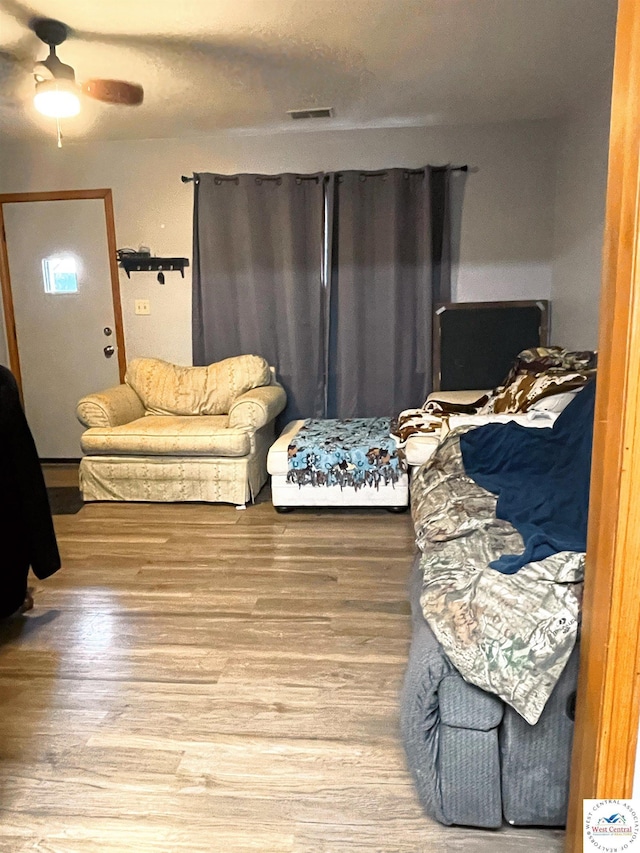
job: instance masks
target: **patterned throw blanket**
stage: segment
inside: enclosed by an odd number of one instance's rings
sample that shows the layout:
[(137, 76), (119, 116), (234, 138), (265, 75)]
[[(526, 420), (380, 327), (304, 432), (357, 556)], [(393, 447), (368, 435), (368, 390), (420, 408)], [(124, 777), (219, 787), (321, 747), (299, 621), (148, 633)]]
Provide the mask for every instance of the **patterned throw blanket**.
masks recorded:
[(594, 351), (569, 351), (553, 346), (526, 349), (519, 353), (508, 375), (501, 385), (493, 391), (487, 403), (480, 409), (480, 413), (498, 413), (525, 412), (538, 401), (557, 394), (575, 391), (587, 384), (596, 375), (597, 355)]
[[(481, 415), (526, 413), (533, 407), (558, 411), (567, 404), (569, 398), (584, 386), (596, 375), (597, 353), (590, 351), (575, 352), (552, 346), (525, 349), (519, 353), (503, 383), (486, 396), (480, 397), (473, 403), (467, 405), (437, 400), (437, 391), (418, 409), (407, 409), (391, 421), (391, 431), (402, 445), (413, 435), (430, 434), (439, 431), (439, 425), (448, 415), (477, 413)], [(562, 394), (564, 406), (555, 409), (551, 406), (540, 406), (540, 401)]]
[(288, 468), (287, 481), (301, 485), (353, 487), (374, 486), (398, 482), (407, 467), (404, 459), (399, 456), (395, 441), (389, 436), (390, 422), (388, 418), (340, 419), (313, 420), (308, 418), (294, 437), (288, 449)]

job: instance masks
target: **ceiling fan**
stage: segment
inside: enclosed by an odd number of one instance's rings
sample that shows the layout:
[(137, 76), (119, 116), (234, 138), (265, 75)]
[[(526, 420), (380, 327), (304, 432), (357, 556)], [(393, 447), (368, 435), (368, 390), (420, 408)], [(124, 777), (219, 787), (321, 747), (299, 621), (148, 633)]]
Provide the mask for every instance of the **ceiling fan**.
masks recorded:
[(141, 85), (120, 80), (112, 79), (89, 79), (80, 84), (76, 83), (74, 68), (60, 61), (55, 49), (66, 40), (69, 34), (69, 28), (60, 21), (46, 18), (35, 18), (30, 23), (30, 27), (38, 38), (48, 46), (50, 52), (46, 59), (37, 61), (33, 70), (36, 88), (34, 103), (37, 110), (44, 115), (56, 119), (67, 118), (78, 114), (81, 108), (80, 93), (105, 103), (132, 106), (136, 106), (142, 103), (145, 94)]

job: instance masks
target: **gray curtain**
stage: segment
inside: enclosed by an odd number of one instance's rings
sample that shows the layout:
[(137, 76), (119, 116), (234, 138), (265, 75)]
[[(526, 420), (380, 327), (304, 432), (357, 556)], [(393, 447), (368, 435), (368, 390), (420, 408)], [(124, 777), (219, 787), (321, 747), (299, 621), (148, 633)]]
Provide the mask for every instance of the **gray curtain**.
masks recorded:
[(452, 171), (450, 166), (442, 167), (429, 167), (430, 193), (432, 217), (431, 240), (432, 288), (433, 304), (451, 302), (451, 181)]
[(324, 175), (291, 175), (265, 176), (246, 174), (229, 176), (210, 174), (195, 175), (193, 255), (193, 361), (197, 366), (247, 352), (264, 356), (277, 370), (278, 377), (287, 391), (288, 402), (285, 419), (325, 416), (325, 288), (322, 281), (324, 255)]
[(421, 405), (430, 389), (431, 373), (432, 291), (431, 250), (432, 246), (431, 197), (431, 169), (420, 170), (391, 169), (379, 172), (346, 171), (335, 174), (331, 263), (328, 417), (361, 417), (392, 416), (405, 408)]

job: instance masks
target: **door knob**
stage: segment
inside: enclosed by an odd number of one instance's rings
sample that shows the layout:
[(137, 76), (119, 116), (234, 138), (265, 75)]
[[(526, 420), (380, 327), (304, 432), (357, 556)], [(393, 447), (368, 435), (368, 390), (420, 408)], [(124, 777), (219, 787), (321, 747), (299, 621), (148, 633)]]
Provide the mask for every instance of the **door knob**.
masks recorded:
[(108, 337), (111, 336), (112, 332), (112, 329), (109, 327), (104, 327), (103, 331), (104, 335)]
[(112, 345), (108, 345), (104, 347), (103, 351), (106, 358), (111, 358), (113, 355), (115, 351), (114, 347)]

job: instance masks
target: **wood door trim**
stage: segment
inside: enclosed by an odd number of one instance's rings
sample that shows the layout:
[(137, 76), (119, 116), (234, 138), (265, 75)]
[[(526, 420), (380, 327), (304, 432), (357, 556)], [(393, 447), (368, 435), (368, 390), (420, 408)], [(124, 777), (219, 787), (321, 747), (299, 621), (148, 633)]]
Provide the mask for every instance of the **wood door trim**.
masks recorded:
[(10, 366), (16, 380), (20, 396), (23, 403), (22, 380), (16, 330), (15, 315), (8, 257), (3, 205), (0, 202), (0, 285), (2, 296), (7, 344)]
[(115, 329), (120, 382), (124, 383), (126, 368), (125, 342), (122, 319), (122, 312), (118, 265), (116, 253), (117, 248), (112, 192), (109, 188), (104, 197), (107, 236), (113, 304), (114, 309)]
[(126, 355), (122, 316), (122, 311), (116, 250), (116, 239), (112, 191), (109, 187), (96, 189), (50, 191), (0, 194), (0, 286), (4, 308), (7, 343), (11, 370), (14, 374), (22, 398), (22, 379), (8, 253), (4, 223), (4, 205), (8, 204), (29, 202), (102, 199), (104, 207), (114, 321), (120, 383), (124, 382), (126, 367)]
[(590, 511), (581, 649), (566, 847), (568, 853), (582, 852), (582, 800), (588, 798), (628, 798), (632, 795), (639, 708), (640, 636), (640, 282), (638, 274), (640, 259), (640, 7), (635, 0), (619, 0), (611, 122), (600, 325), (598, 386), (596, 401)]
[(0, 204), (42, 201), (73, 200), (98, 199), (103, 199), (112, 192), (110, 188), (100, 188), (98, 189), (74, 190), (66, 190), (35, 192), (13, 193), (0, 194)]

